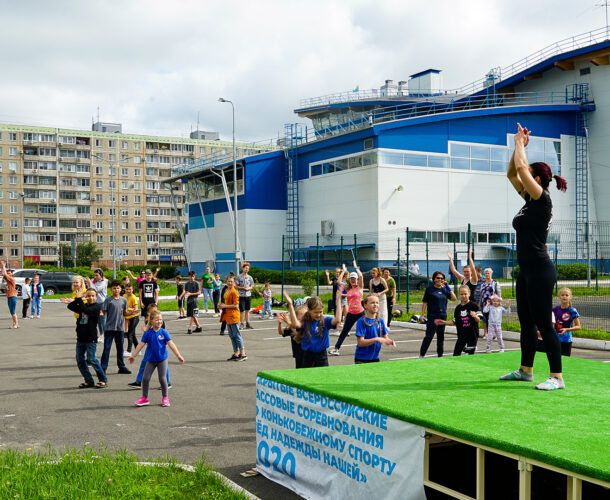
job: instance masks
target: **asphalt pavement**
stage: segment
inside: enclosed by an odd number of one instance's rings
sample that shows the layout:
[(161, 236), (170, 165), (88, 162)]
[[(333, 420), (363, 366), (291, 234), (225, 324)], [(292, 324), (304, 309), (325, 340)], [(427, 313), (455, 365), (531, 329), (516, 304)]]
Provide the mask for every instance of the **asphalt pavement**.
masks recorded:
[[(188, 321), (176, 319), (176, 315), (164, 313), (167, 328), (186, 361), (181, 366), (170, 351), (171, 388), (169, 394), (172, 406), (167, 408), (160, 407), (161, 396), (155, 374), (151, 381), (150, 406), (138, 408), (132, 404), (140, 397), (140, 391), (129, 388), (126, 384), (135, 380), (137, 364), (132, 367), (133, 375), (117, 374), (114, 346), (108, 370), (109, 386), (105, 389), (77, 389), (82, 380), (75, 361), (75, 318), (63, 304), (44, 303), (41, 318), (20, 321), (20, 329), (11, 330), (5, 298), (0, 299), (0, 334), (3, 338), (0, 360), (0, 448), (42, 449), (49, 445), (60, 449), (64, 447), (101, 446), (110, 449), (128, 449), (143, 460), (170, 455), (189, 465), (204, 455), (208, 464), (262, 499), (299, 498), (291, 492), (261, 476), (244, 478), (239, 474), (255, 466), (256, 443), (255, 430), (255, 377), (259, 370), (294, 368), (289, 339), (278, 336), (276, 321), (254, 318), (251, 322), (255, 329), (243, 332), (248, 361), (226, 362), (232, 351), (229, 336), (220, 336), (218, 318), (202, 315), (203, 333), (186, 335)], [(417, 358), (423, 332), (395, 326), (390, 334), (397, 342), (397, 348), (382, 348), (382, 360)], [(330, 365), (352, 364), (356, 340), (353, 335), (347, 338), (338, 357), (330, 357)], [(610, 352), (573, 349), (573, 356), (610, 361)], [(451, 354), (455, 337), (448, 334), (446, 341), (446, 354)], [(518, 349), (518, 343), (507, 341), (506, 349)], [(434, 355), (436, 347), (433, 342), (428, 353)], [(101, 358), (102, 344), (98, 344), (97, 354)], [(479, 341), (479, 349), (484, 349), (483, 341)]]

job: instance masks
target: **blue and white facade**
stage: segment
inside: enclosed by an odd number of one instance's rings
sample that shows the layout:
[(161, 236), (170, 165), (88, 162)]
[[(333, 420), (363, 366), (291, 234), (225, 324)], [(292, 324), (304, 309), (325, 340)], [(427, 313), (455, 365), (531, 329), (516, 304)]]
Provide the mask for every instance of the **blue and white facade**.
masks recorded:
[[(279, 268), (281, 263), (282, 235), (287, 234), (287, 248), (295, 254), (317, 243), (311, 237), (321, 233), (320, 247), (330, 249), (339, 245), (339, 235), (366, 234), (366, 241), (358, 241), (360, 258), (372, 264), (390, 264), (397, 258), (395, 239), (386, 237), (409, 228), (414, 231), (443, 232), (469, 224), (497, 226), (496, 243), (510, 243), (510, 221), (523, 203), (505, 177), (517, 121), (533, 132), (527, 155), (530, 161), (544, 161), (569, 182), (567, 194), (551, 189), (555, 220), (573, 223), (610, 220), (610, 197), (603, 194), (610, 184), (610, 64), (610, 41), (604, 32), (595, 32), (579, 47), (570, 46), (506, 76), (492, 75), (462, 91), (445, 93), (409, 80), (394, 88), (387, 82), (379, 93), (337, 95), (310, 101), (296, 110), (299, 115), (311, 119), (314, 125), (313, 137), (288, 137), (278, 150), (238, 159), (238, 215), (241, 256), (258, 267)], [(195, 270), (212, 260), (221, 273), (234, 269), (233, 228), (224, 190), (213, 171), (225, 170), (230, 193), (233, 163), (224, 163), (212, 169), (197, 169), (174, 176), (188, 185), (187, 252)], [(491, 246), (479, 249), (481, 258), (500, 263), (506, 255)], [(437, 69), (412, 75), (430, 82), (439, 82)], [(431, 260), (445, 260), (444, 251), (438, 250)]]

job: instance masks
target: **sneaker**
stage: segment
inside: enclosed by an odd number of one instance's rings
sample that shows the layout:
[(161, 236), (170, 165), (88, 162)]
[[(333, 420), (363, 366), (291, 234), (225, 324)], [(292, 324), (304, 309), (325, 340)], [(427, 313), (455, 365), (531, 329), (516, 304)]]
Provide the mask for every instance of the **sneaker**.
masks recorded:
[(192, 334), (192, 330), (190, 329), (188, 329), (187, 332), (187, 334), (190, 334), (188, 335)]
[(339, 349), (333, 348), (327, 353), (333, 356), (339, 356), (340, 354), (340, 353)]
[(533, 381), (533, 374), (525, 372), (521, 369), (515, 371), (501, 377), (500, 376), (500, 380), (510, 380), (527, 381), (529, 382)]
[(240, 356), (234, 354), (233, 353), (231, 357), (226, 360), (228, 361), (238, 361), (240, 358)]
[(168, 389), (171, 389), (172, 388), (172, 384), (170, 384), (172, 383), (168, 384)]
[(135, 402), (135, 406), (144, 406), (149, 405), (149, 401), (147, 398), (143, 397), (140, 398), (140, 399)]
[(197, 327), (194, 331), (196, 333), (202, 332), (202, 328), (201, 327)]
[(244, 361), (248, 359), (247, 355), (245, 354), (241, 355), (240, 354), (238, 361)]
[(242, 330), (244, 329), (244, 325), (243, 323), (239, 323), (239, 329)]
[(220, 317), (220, 313), (216, 313), (212, 316), (214, 317), (217, 318), (215, 317)]
[(118, 370), (118, 374), (131, 374), (131, 371), (129, 369), (125, 368), (121, 368)]
[(40, 319), (40, 315), (38, 315), (37, 314), (36, 319)]
[(170, 402), (168, 397), (163, 397), (161, 406), (164, 407), (168, 407), (170, 406)]
[(219, 333), (219, 335), (225, 335), (225, 332), (221, 330)]
[(246, 323), (246, 329), (255, 329), (249, 324), (251, 323)]
[(565, 384), (563, 379), (551, 376), (547, 380), (535, 386), (536, 389), (549, 391), (559, 389), (565, 389)]
[(505, 352), (504, 349), (500, 349), (499, 352), (501, 353)]
[(97, 342), (99, 343), (103, 343), (104, 341), (103, 337), (98, 337)]
[(141, 382), (137, 381), (135, 381), (131, 383), (126, 384), (130, 387), (136, 388), (140, 388), (141, 386)]
[(30, 315), (29, 318), (32, 319), (34, 318), (34, 315)]
[(129, 357), (131, 356), (131, 352), (129, 351), (124, 351), (123, 356), (124, 357)]

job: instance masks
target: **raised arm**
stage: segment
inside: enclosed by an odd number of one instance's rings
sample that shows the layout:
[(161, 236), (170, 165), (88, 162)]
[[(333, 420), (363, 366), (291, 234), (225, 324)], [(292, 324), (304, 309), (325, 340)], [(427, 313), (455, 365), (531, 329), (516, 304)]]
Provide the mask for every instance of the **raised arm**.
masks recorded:
[(331, 282), (329, 271), (327, 270), (325, 270), (326, 277), (327, 281), (327, 285), (332, 285), (332, 280)]
[(137, 280), (137, 279), (132, 273), (129, 269), (126, 269), (126, 273), (129, 275), (131, 280)]
[(335, 315), (332, 320), (332, 324), (335, 326), (341, 323), (343, 307), (340, 306), (341, 302), (341, 291), (339, 288), (338, 290), (335, 297), (335, 304), (338, 304), (335, 308)]
[(359, 268), (355, 259), (353, 261), (353, 266), (355, 269), (356, 274), (357, 272), (358, 278), (358, 285), (360, 289), (364, 289), (363, 275), (362, 274)]
[(449, 260), (450, 269), (453, 275), (456, 276), (461, 282), (464, 278), (464, 274), (463, 276), (456, 268), (453, 261), (453, 254), (449, 251), (447, 251), (447, 253)]
[(292, 300), (287, 292), (288, 291), (284, 291), (284, 297), (288, 305), (290, 316), (291, 323), (293, 327), (298, 329), (302, 326), (301, 322), (297, 319)]
[[(527, 157), (525, 152), (525, 148), (529, 141), (529, 136), (530, 132), (526, 129), (523, 129), (518, 123), (518, 131), (515, 135), (515, 148), (512, 159), (514, 168), (513, 170), (518, 178), (519, 183), (522, 187), (520, 192), (517, 185), (509, 176), (513, 185), (522, 197), (527, 193), (533, 200), (538, 200), (542, 194), (543, 190), (541, 186), (537, 183), (530, 172)], [(510, 171), (510, 163), (509, 168)]]
[(478, 281), (478, 278), (475, 264), (472, 255), (472, 249), (468, 249), (468, 258), (469, 264), (471, 271), (470, 283), (474, 285), (476, 285)]

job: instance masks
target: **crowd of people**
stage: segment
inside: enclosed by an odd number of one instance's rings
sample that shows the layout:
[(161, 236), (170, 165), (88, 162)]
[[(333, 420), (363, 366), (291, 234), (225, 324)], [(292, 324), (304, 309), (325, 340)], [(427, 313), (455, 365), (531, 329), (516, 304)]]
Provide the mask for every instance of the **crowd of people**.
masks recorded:
[[(160, 287), (150, 268), (137, 277), (128, 271), (129, 277), (108, 282), (101, 269), (95, 269), (93, 279), (76, 276), (72, 284), (72, 298), (61, 299), (76, 318), (76, 362), (84, 379), (79, 388), (106, 388), (111, 349), (115, 344), (118, 374), (131, 374), (124, 361), (125, 356), (132, 365), (137, 355), (146, 347), (136, 381), (128, 385), (142, 388), (142, 396), (135, 405), (148, 406), (149, 381), (156, 368), (162, 390), (162, 406), (169, 406), (168, 391), (170, 384), (167, 347), (183, 364), (184, 360), (173, 341), (157, 308)], [(558, 189), (566, 191), (565, 180), (553, 174), (547, 164), (539, 162), (528, 164), (525, 149), (529, 141), (529, 131), (519, 125), (507, 174), (512, 185), (525, 202), (513, 220), (517, 240), (517, 257), (520, 268), (516, 287), (521, 334), (521, 366), (500, 380), (533, 381), (533, 362), (536, 351), (545, 351), (551, 371), (548, 379), (535, 387), (541, 390), (564, 389), (561, 356), (571, 354), (572, 332), (580, 328), (579, 314), (571, 304), (572, 294), (566, 287), (560, 291), (560, 305), (552, 308), (552, 291), (555, 281), (555, 269), (547, 253), (546, 242), (553, 208), (547, 187), (554, 178)], [(326, 271), (327, 283), (332, 286), (332, 296), (328, 303), (329, 316), (324, 316), (324, 305), (320, 297), (309, 297), (297, 308), (288, 293), (284, 293), (289, 312), (277, 314), (278, 334), (290, 338), (296, 368), (328, 366), (328, 355), (338, 356), (343, 342), (354, 326), (357, 345), (354, 358), (356, 364), (378, 362), (381, 346), (397, 346), (389, 336), (397, 289), (389, 269), (372, 268), (370, 282), (365, 284), (363, 275), (354, 259), (352, 272), (344, 264), (336, 269), (333, 277)], [(500, 352), (504, 351), (501, 325), (503, 316), (510, 313), (510, 300), (504, 308), (500, 285), (493, 277), (493, 269), (476, 266), (470, 250), (467, 263), (460, 273), (455, 267), (452, 254), (448, 252), (450, 272), (460, 281), (457, 287), (459, 302), (448, 320), (448, 302), (458, 300), (443, 272), (435, 271), (423, 297), (420, 320), (426, 327), (419, 354), (423, 359), (435, 335), (437, 356), (443, 357), (445, 326), (456, 326), (457, 338), (453, 355), (474, 354), (482, 322), (487, 353), (496, 338)], [(246, 361), (247, 357), (241, 331), (253, 328), (250, 321), (254, 283), (248, 262), (243, 262), (240, 275), (229, 274), (224, 281), (208, 267), (198, 282), (195, 271), (189, 271), (187, 283), (176, 277), (178, 319), (189, 319), (187, 335), (203, 331), (198, 319), (201, 294), (205, 313), (210, 312), (210, 301), (220, 324), (220, 336), (228, 332), (233, 352), (227, 361)], [(38, 276), (21, 286), (22, 318), (39, 318), (44, 290)], [(13, 329), (18, 327), (16, 283), (5, 262), (0, 262), (1, 273), (6, 283), (8, 304)], [(272, 317), (270, 285), (264, 287), (262, 315)], [(331, 350), (329, 331), (340, 328), (340, 335)], [(419, 266), (414, 259), (409, 266), (409, 272), (420, 274)], [(100, 362), (96, 357), (96, 342), (104, 343)], [(138, 342), (136, 329), (141, 317), (141, 336)], [(92, 366), (99, 380), (95, 383), (88, 366)], [(131, 280), (137, 281), (138, 293), (136, 297)], [(127, 336), (127, 350), (122, 349)]]

